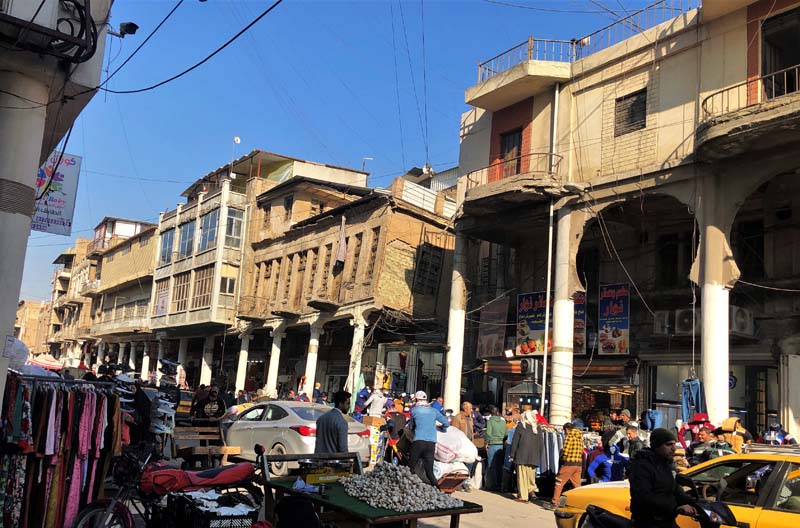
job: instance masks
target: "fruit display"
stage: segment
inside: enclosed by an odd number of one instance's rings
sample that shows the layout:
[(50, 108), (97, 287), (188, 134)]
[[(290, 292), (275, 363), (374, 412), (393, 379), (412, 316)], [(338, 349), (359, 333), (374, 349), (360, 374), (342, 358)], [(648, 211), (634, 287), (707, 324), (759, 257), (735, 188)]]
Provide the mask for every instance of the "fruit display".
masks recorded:
[(450, 496), (425, 483), (407, 467), (383, 463), (377, 465), (373, 471), (363, 474), (339, 479), (347, 494), (367, 503), (372, 507), (404, 512), (439, 510), (463, 507), (463, 501)]

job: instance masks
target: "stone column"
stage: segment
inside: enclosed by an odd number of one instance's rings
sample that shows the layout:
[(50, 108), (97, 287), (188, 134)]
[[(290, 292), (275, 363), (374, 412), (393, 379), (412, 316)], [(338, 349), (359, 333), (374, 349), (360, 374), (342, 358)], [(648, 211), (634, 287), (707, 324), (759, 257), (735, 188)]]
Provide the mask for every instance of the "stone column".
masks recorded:
[(120, 342), (118, 346), (118, 352), (117, 356), (116, 363), (120, 365), (125, 365), (125, 356), (126, 348), (128, 347), (129, 343), (124, 342)]
[(98, 346), (98, 353), (97, 360), (94, 366), (95, 372), (103, 362), (107, 352), (108, 345), (105, 341), (101, 340)]
[(130, 345), (130, 349), (128, 359), (128, 365), (130, 368), (135, 370), (136, 366), (136, 360), (137, 350), (139, 343), (133, 342)]
[(149, 378), (150, 365), (149, 344), (148, 340), (143, 343), (143, 349), (142, 362), (140, 374), (141, 379), (146, 382)]
[(188, 349), (188, 338), (179, 338), (179, 342), (178, 355), (177, 362), (184, 366), (186, 361), (186, 357)]
[(274, 328), (272, 332), (273, 336), (267, 376), (265, 388), (266, 394), (271, 397), (277, 397), (277, 382), (279, 367), (282, 341), (285, 336), (285, 326), (281, 324)]
[(555, 259), (554, 299), (552, 349), (550, 360), (551, 369), (549, 395), (545, 387), (545, 392), (549, 399), (549, 419), (552, 424), (560, 426), (572, 419), (573, 348), (574, 314), (573, 288), (569, 285), (572, 274), (570, 248), (571, 217), (568, 210), (561, 209), (558, 213), (557, 233)]
[(241, 345), (238, 360), (235, 387), (237, 392), (244, 389), (246, 379), (247, 369), (249, 350), (249, 346), (252, 339), (252, 335), (243, 335), (241, 339)]
[(459, 409), (461, 402), (461, 386), (464, 348), (465, 316), (467, 303), (466, 298), (466, 286), (464, 278), (466, 274), (467, 240), (456, 230), (451, 286), (448, 328), (446, 364), (444, 387), (444, 408)]
[(157, 357), (156, 368), (156, 377), (157, 383), (160, 383), (160, 379), (162, 374), (160, 370), (162, 365), (161, 366), (161, 361), (165, 354), (166, 340), (162, 339), (158, 341)]
[(353, 336), (350, 353), (350, 360), (348, 376), (345, 388), (348, 392), (354, 393), (361, 388), (356, 386), (361, 373), (361, 364), (363, 353), (364, 339), (366, 324), (363, 318), (358, 317), (354, 322)]
[(200, 378), (199, 383), (207, 386), (211, 384), (212, 378), (213, 357), (215, 341), (215, 336), (212, 335), (205, 338), (202, 352)]
[(310, 336), (307, 354), (306, 363), (305, 378), (306, 378), (303, 390), (307, 395), (311, 400), (313, 393), (316, 374), (319, 344), (319, 338), (322, 332), (322, 325), (319, 321), (311, 324), (310, 331)]

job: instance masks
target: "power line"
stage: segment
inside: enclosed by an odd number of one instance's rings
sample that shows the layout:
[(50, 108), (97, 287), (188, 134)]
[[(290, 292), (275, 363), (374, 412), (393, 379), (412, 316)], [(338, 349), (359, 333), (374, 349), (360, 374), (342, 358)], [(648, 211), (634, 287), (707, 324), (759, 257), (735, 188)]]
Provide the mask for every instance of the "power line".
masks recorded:
[(422, 113), (421, 114), (419, 99), (417, 91), (413, 66), (411, 57), (410, 48), (406, 27), (404, 19), (404, 14), (402, 5), (402, 1), (398, 0), (401, 21), (406, 47), (407, 56), (408, 60), (413, 89), (421, 134), (425, 146), (426, 158), (427, 160), (428, 144), (428, 140), (423, 126)]
[(395, 82), (395, 88), (397, 103), (398, 117), (400, 136), (401, 155), (403, 167), (406, 167), (405, 153), (403, 133), (402, 117), (398, 70), (396, 41), (395, 28), (395, 19), (393, 9), (393, 2), (390, 0), (389, 4), (391, 17), (392, 39), (393, 53)]
[(426, 165), (429, 161), (428, 143), (427, 139), (429, 133), (428, 128), (427, 81), (426, 55), (425, 38), (424, 4), (424, 0), (420, 0), (421, 14), (422, 51), (423, 71), (423, 97), (425, 126), (425, 157)]
[(279, 5), (284, 1), (282, 0), (277, 0), (269, 7), (227, 41), (220, 46), (205, 58), (179, 73), (162, 81), (146, 87), (136, 89), (124, 90), (112, 90), (100, 87), (102, 89), (111, 93), (122, 94), (129, 94), (140, 93), (153, 90), (180, 78), (201, 66), (207, 62), (230, 45)]
[(550, 8), (537, 6), (525, 5), (495, 0), (484, 0), (484, 2), (493, 4), (522, 9), (545, 12), (562, 13), (585, 14), (602, 14), (602, 11), (577, 9), (568, 9)]
[(774, 291), (792, 293), (800, 293), (800, 289), (793, 289), (773, 287), (754, 283), (748, 282), (741, 279), (737, 279), (736, 284), (741, 283), (753, 287)]

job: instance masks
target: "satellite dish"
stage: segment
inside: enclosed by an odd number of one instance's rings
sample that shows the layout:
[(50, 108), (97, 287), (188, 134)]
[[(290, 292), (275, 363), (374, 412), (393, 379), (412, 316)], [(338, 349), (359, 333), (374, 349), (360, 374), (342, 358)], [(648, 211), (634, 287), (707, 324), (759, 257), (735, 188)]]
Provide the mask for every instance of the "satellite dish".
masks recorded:
[(239, 136), (234, 136), (233, 140), (235, 144), (240, 144), (241, 140)]

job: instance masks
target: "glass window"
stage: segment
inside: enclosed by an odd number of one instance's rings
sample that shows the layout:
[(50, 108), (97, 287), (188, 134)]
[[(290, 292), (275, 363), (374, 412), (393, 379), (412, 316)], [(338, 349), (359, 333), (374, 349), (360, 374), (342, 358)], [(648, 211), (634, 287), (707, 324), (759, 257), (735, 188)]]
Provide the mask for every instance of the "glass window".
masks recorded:
[(701, 497), (711, 500), (715, 500), (720, 480), (724, 479), (727, 484), (721, 498), (724, 503), (747, 506), (754, 506), (766, 488), (766, 484), (775, 466), (775, 462), (747, 460), (736, 460), (734, 461), (724, 462), (690, 475), (697, 484)]
[[(235, 287), (236, 279), (229, 277), (221, 277), (220, 293), (225, 294), (235, 294)], [(258, 277), (258, 275), (255, 276)], [(257, 289), (257, 283), (256, 286)]]
[(418, 248), (418, 259), (416, 272), (414, 278), (414, 283), (413, 292), (423, 294), (435, 294), (438, 289), (439, 282), (443, 260), (443, 249), (426, 243)]
[(201, 234), (199, 251), (203, 251), (210, 248), (214, 247), (216, 243), (218, 219), (219, 215), (219, 209), (216, 209), (201, 217)]
[(187, 310), (189, 292), (190, 276), (190, 272), (185, 272), (174, 276), (173, 294), (171, 310), (173, 312), (179, 312)]
[(214, 266), (213, 264), (209, 266), (197, 269), (195, 273), (194, 288), (192, 304), (192, 309), (210, 306), (212, 294), (212, 285), (214, 270)]
[(800, 463), (791, 463), (784, 479), (779, 488), (774, 505), (768, 508), (771, 509), (785, 511), (796, 513), (800, 513)]
[(160, 257), (159, 261), (161, 265), (168, 264), (172, 261), (172, 255), (175, 229), (170, 229), (161, 233), (161, 238)]
[(288, 416), (288, 414), (283, 408), (273, 405), (269, 405), (267, 409), (267, 413), (266, 418), (267, 421), (274, 421), (282, 419)]
[(193, 252), (193, 247), (195, 227), (195, 220), (192, 220), (181, 225), (180, 226), (179, 246), (178, 253), (180, 258), (191, 256)]
[(501, 155), (503, 160), (508, 160), (503, 165), (503, 178), (509, 177), (520, 173), (521, 167), (521, 160), (520, 156), (521, 152), (522, 130), (520, 129), (501, 135)]
[(261, 421), (265, 411), (265, 407), (254, 407), (247, 410), (239, 416), (239, 421)]
[(301, 407), (292, 407), (291, 410), (299, 417), (304, 420), (308, 420), (316, 422), (317, 419), (327, 412), (331, 410), (331, 408), (319, 405), (313, 405), (315, 406)]
[(284, 222), (290, 222), (292, 218), (293, 196), (288, 196), (284, 198)]
[(615, 137), (646, 128), (646, 116), (647, 92), (646, 88), (636, 92), (626, 95), (615, 100), (615, 118), (614, 133)]
[(243, 211), (233, 209), (229, 209), (228, 212), (226, 231), (225, 246), (236, 247), (236, 248), (240, 247), (242, 234), (243, 216), (244, 215)]

